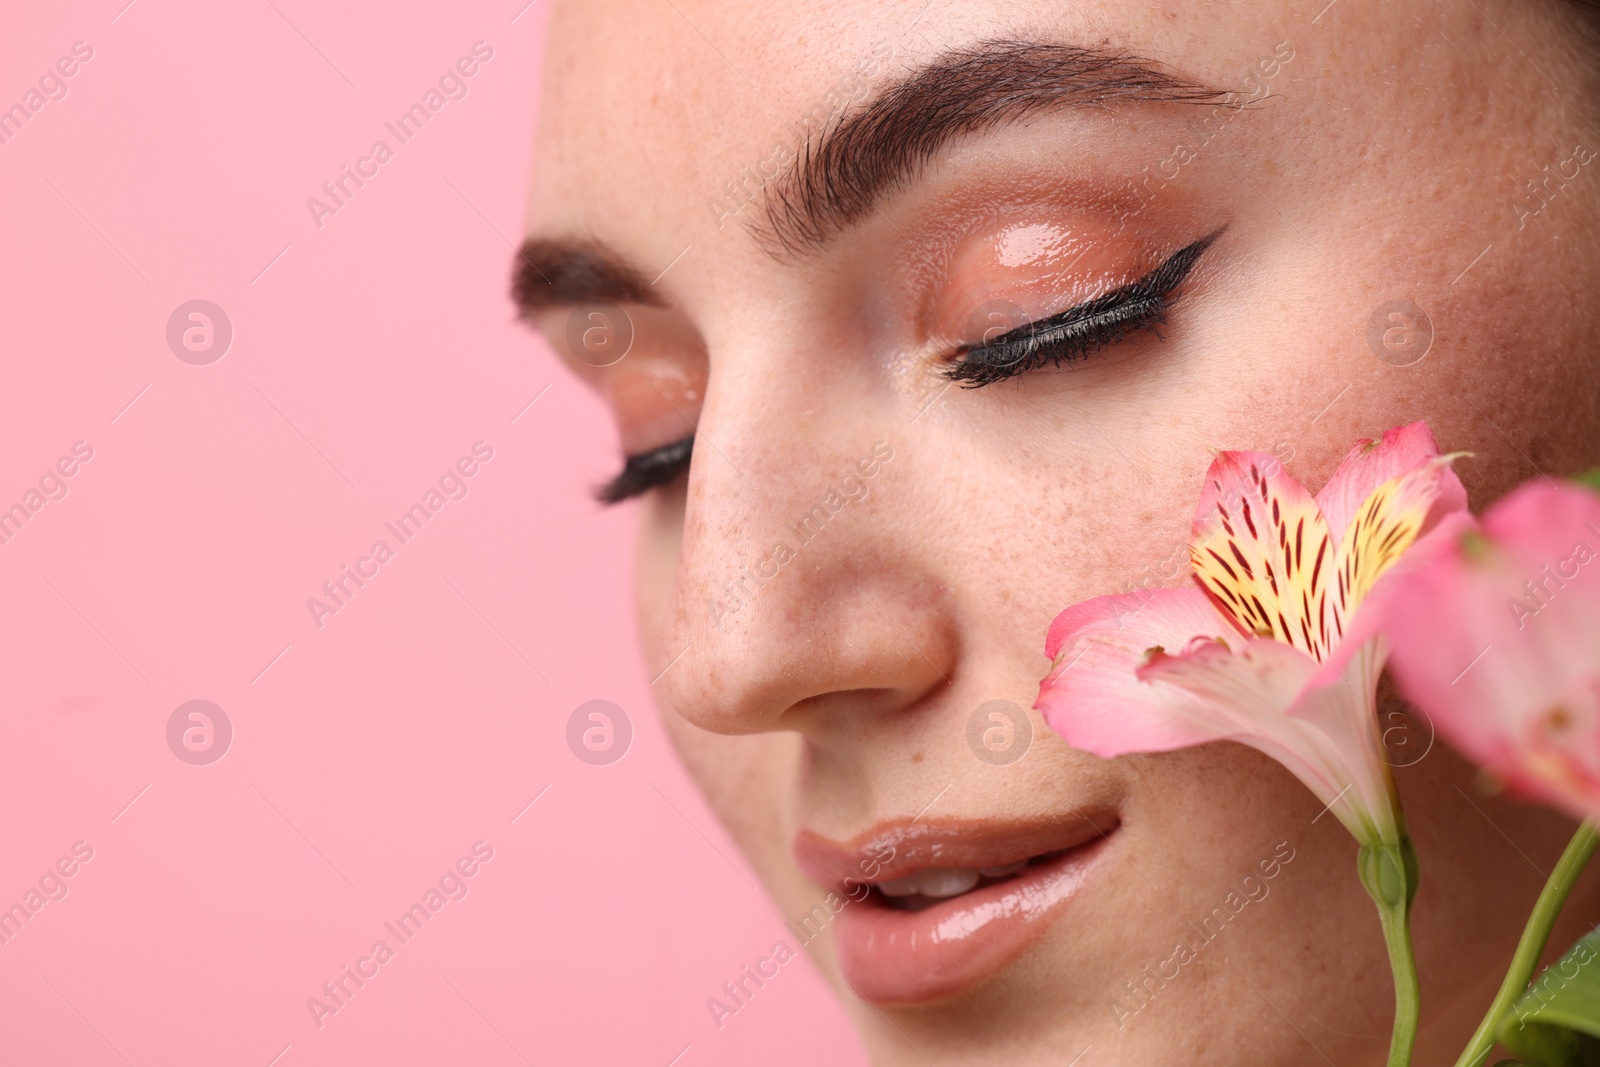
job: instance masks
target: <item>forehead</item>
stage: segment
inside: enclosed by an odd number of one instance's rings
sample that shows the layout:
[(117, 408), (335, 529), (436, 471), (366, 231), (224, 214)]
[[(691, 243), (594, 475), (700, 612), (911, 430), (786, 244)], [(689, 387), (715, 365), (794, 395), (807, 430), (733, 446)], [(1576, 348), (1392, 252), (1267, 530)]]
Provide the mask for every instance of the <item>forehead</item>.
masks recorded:
[(764, 182), (824, 127), (915, 67), (952, 49), (1005, 38), (1126, 50), (1213, 84), (1233, 86), (1246, 74), (1255, 55), (1282, 35), (1292, 7), (1287, 0), (1240, 6), (1161, 3), (1143, 0), (1057, 4), (998, 4), (988, 0), (882, 0), (784, 5), (769, 3), (696, 3), (686, 0), (572, 0), (558, 4), (551, 17), (529, 219), (535, 231), (596, 237), (647, 260), (664, 262), (695, 237), (740, 232), (728, 223), (750, 219)]

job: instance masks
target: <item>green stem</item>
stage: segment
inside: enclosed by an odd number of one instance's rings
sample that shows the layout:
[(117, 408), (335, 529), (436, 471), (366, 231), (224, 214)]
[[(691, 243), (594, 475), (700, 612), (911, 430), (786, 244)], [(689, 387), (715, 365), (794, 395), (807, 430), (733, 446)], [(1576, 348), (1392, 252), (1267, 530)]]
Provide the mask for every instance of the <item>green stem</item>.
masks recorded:
[(1410, 1063), (1419, 1023), (1420, 990), (1409, 924), (1409, 908), (1399, 909), (1381, 907), (1380, 912), (1386, 944), (1389, 952), (1394, 979), (1396, 1007), (1388, 1063), (1389, 1067), (1407, 1067)]
[(1416, 892), (1418, 871), (1415, 855), (1409, 839), (1401, 828), (1399, 842), (1362, 846), (1358, 862), (1362, 882), (1377, 906), (1390, 959), (1395, 990), (1395, 1014), (1387, 1067), (1409, 1067), (1419, 1023), (1420, 989), (1409, 925), (1409, 911)]
[(1456, 1067), (1478, 1067), (1494, 1047), (1500, 1023), (1514, 1002), (1525, 991), (1543, 953), (1557, 918), (1577, 879), (1600, 843), (1600, 830), (1586, 820), (1573, 836), (1535, 904), (1504, 980), (1492, 1004), (1465, 1050), (1457, 1061)]

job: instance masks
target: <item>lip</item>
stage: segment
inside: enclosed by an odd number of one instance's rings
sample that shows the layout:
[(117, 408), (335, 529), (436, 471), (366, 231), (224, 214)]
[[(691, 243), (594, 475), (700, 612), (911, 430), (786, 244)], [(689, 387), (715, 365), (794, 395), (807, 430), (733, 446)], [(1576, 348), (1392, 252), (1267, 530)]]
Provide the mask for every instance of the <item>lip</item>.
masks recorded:
[(836, 954), (843, 977), (862, 998), (879, 1005), (924, 1003), (955, 995), (1002, 970), (1035, 942), (1068, 907), (1108, 849), (1105, 845), (1119, 823), (1115, 812), (1080, 812), (1057, 819), (1017, 821), (951, 819), (881, 824), (843, 845), (806, 830), (798, 834), (793, 851), (800, 868), (817, 882), (846, 891), (864, 881), (880, 882), (932, 867), (975, 868), (997, 866), (1048, 853), (1061, 853), (1027, 868), (1009, 880), (975, 889), (914, 912), (893, 908), (876, 892), (842, 909), (833, 923)]

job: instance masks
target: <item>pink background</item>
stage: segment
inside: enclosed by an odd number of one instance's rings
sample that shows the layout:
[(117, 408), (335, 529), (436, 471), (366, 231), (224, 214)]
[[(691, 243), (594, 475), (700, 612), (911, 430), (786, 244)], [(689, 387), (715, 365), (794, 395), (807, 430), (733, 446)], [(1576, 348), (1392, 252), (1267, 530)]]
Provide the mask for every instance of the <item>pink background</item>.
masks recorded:
[[(782, 917), (741, 876), (743, 862), (684, 777), (654, 717), (628, 607), (632, 512), (598, 510), (584, 490), (611, 472), (615, 445), (602, 410), (513, 319), (506, 291), (513, 242), (522, 229), (544, 4), (517, 0), (336, 10), (304, 0), (138, 0), (26, 5), (0, 36), (0, 107), (17, 101), (79, 39), (95, 54), (0, 150), (5, 377), (0, 394), (0, 509), (17, 502), (81, 439), (94, 454), (0, 551), (4, 707), (0, 908), (19, 901), (78, 840), (95, 852), (0, 950), (0, 1061), (22, 1064), (623, 1064), (862, 1063), (853, 1034), (813, 971), (791, 967), (718, 1032), (704, 1002), (782, 934)], [(580, 763), (564, 740), (569, 713), (595, 697), (622, 705), (636, 728), (631, 751), (610, 767)], [(165, 341), (168, 316), (196, 297), (220, 304), (234, 325), (231, 348), (210, 366), (180, 362)], [(191, 766), (167, 747), (168, 716), (192, 698), (216, 702), (236, 733), (220, 762)], [(480, 439), (495, 453), (411, 543), (399, 546), (384, 529)], [(383, 130), (480, 39), (495, 53), (411, 142), (399, 147)], [(408, 944), (384, 930), (481, 839), (495, 854)], [(319, 230), (305, 202), (382, 136), (397, 152)], [(320, 630), (305, 602), (382, 537), (398, 551)], [(396, 952), (319, 1030), (306, 1002), (382, 937)]]

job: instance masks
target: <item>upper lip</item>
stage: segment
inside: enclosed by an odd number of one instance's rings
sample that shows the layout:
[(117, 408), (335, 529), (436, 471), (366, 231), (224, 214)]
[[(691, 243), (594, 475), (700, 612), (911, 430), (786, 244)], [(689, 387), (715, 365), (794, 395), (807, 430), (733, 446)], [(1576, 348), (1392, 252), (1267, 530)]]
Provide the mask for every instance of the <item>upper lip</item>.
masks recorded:
[(1119, 822), (1112, 809), (1082, 809), (1062, 815), (1008, 819), (978, 819), (948, 818), (886, 821), (843, 843), (808, 830), (798, 832), (792, 849), (800, 869), (820, 885), (839, 885), (883, 882), (932, 868), (972, 868), (997, 867), (1043, 854), (1073, 848), (1109, 834)]

